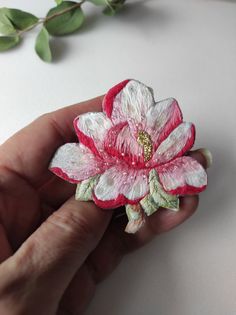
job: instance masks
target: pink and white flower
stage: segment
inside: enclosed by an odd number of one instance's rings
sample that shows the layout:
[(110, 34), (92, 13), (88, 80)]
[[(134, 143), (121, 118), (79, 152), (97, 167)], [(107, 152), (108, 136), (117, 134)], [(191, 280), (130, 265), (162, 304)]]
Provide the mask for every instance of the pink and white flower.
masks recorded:
[(97, 205), (103, 208), (115, 208), (126, 204), (137, 205), (149, 192), (149, 174), (151, 170), (155, 169), (164, 191), (173, 195), (195, 194), (204, 190), (207, 184), (207, 175), (202, 166), (193, 158), (183, 155), (193, 146), (195, 138), (195, 129), (193, 123), (183, 122), (182, 114), (176, 99), (170, 98), (155, 103), (152, 90), (143, 84), (135, 80), (125, 80), (108, 91), (103, 101), (103, 112), (93, 112), (80, 115), (74, 121), (74, 127), (80, 143), (67, 143), (58, 149), (50, 165), (50, 170), (64, 179), (72, 183), (79, 183), (92, 177), (99, 175), (93, 189), (92, 198)]

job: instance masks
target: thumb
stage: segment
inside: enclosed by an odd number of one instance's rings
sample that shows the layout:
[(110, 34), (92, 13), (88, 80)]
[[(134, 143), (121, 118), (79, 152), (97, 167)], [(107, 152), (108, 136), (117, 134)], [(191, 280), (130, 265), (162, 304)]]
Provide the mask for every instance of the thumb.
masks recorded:
[[(104, 233), (108, 225), (112, 215), (112, 211), (105, 211), (100, 209), (93, 203), (77, 201), (72, 197), (58, 210), (53, 213), (26, 241), (12, 257), (17, 264), (17, 268), (20, 266), (22, 278), (27, 280), (28, 275), (33, 283), (27, 285), (27, 287), (36, 288), (37, 293), (42, 299), (42, 294), (48, 294), (52, 293), (54, 298), (56, 297), (60, 298), (72, 279), (76, 272), (90, 253), (97, 245)], [(54, 289), (45, 292), (45, 288)]]

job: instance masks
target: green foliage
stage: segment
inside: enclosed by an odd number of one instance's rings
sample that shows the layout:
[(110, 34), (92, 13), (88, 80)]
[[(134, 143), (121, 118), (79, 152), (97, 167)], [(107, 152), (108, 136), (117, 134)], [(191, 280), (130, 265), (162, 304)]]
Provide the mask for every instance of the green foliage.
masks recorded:
[(123, 6), (125, 2), (125, 0), (107, 0), (106, 3), (107, 5), (103, 11), (104, 14), (110, 16), (114, 16)]
[(39, 19), (35, 16), (27, 12), (21, 10), (15, 9), (4, 8), (2, 9), (6, 17), (11, 21), (13, 26), (18, 30), (23, 30), (37, 23)]
[(85, 201), (91, 200), (93, 199), (92, 196), (93, 190), (99, 179), (100, 175), (94, 175), (96, 176), (87, 179), (83, 181), (78, 184), (77, 185), (75, 198), (76, 200)]
[(16, 46), (20, 41), (20, 36), (16, 35), (14, 36), (4, 36), (0, 37), (0, 52), (2, 52), (10, 49)]
[(169, 194), (166, 192), (164, 190), (159, 182), (159, 179), (157, 174), (155, 170), (151, 170), (149, 174), (149, 178), (150, 192), (147, 196), (140, 201), (140, 203), (142, 206), (147, 215), (150, 215), (156, 211), (160, 207), (166, 208), (174, 211), (178, 211), (179, 209), (179, 200), (178, 196)]
[(0, 11), (0, 33), (4, 35), (11, 35), (16, 33), (16, 31), (13, 25), (9, 19), (6, 15), (5, 12), (5, 8), (1, 8)]
[(87, 1), (91, 2), (96, 5), (103, 5), (101, 6), (107, 5), (107, 2), (109, 1), (105, 0), (89, 0)]
[(52, 58), (49, 41), (49, 34), (52, 36), (57, 36), (66, 35), (75, 32), (82, 26), (85, 19), (84, 14), (81, 7), (86, 1), (98, 6), (103, 6), (104, 8), (103, 12), (107, 15), (114, 15), (124, 4), (126, 0), (85, 0), (71, 1), (55, 0), (57, 5), (48, 11), (47, 16), (41, 19), (30, 13), (21, 10), (10, 8), (0, 8), (0, 32), (3, 36), (0, 39), (0, 52), (14, 47), (19, 43), (23, 34), (29, 31), (38, 25), (43, 23), (43, 27), (36, 38), (35, 50), (38, 55), (43, 61), (50, 62)]
[(62, 0), (56, 0), (54, 1), (58, 4), (56, 5), (59, 5), (64, 1)]
[(38, 55), (42, 60), (46, 62), (50, 62), (52, 60), (52, 56), (49, 43), (49, 36), (48, 32), (44, 26), (39, 33), (36, 39), (35, 48), (35, 50)]
[[(56, 36), (68, 34), (75, 32), (76, 30), (80, 28), (84, 21), (84, 15), (82, 10), (80, 6), (74, 7), (78, 4), (76, 2), (68, 1), (63, 1), (61, 4), (53, 8), (48, 12), (47, 16), (47, 20), (44, 24), (50, 34)], [(64, 13), (51, 19), (49, 19), (52, 16), (58, 13), (65, 11)], [(70, 9), (68, 8), (72, 8), (73, 9), (67, 11), (65, 10)]]

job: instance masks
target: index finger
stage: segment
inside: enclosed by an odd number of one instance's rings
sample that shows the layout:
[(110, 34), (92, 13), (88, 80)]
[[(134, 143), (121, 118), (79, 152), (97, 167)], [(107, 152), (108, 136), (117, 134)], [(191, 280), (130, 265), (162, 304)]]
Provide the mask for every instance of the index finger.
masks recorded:
[(0, 147), (1, 165), (15, 172), (28, 181), (35, 187), (37, 188), (46, 183), (52, 176), (48, 169), (48, 165), (56, 149), (61, 145), (67, 142), (73, 142), (76, 138), (73, 128), (73, 121), (75, 117), (85, 112), (96, 111), (100, 111), (102, 107), (102, 102), (103, 96), (99, 96), (99, 97), (77, 104), (66, 107), (43, 115), (18, 132), (9, 139)]

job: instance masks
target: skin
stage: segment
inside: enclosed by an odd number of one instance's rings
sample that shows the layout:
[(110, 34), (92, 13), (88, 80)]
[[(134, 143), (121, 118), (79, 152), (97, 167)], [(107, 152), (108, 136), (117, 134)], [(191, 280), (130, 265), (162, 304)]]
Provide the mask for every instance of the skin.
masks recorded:
[[(97, 284), (108, 276), (117, 266), (126, 254), (144, 245), (158, 235), (168, 231), (180, 224), (194, 213), (198, 204), (198, 195), (181, 197), (181, 211), (175, 212), (165, 209), (160, 209), (154, 214), (148, 218), (146, 223), (135, 235), (125, 234), (124, 229), (127, 222), (125, 216), (116, 217), (117, 213), (122, 213), (122, 209), (114, 210), (101, 210), (91, 202), (79, 202), (74, 200), (75, 185), (67, 183), (52, 174), (48, 169), (48, 165), (56, 149), (65, 142), (77, 141), (72, 125), (73, 119), (78, 115), (85, 112), (101, 110), (102, 96), (88, 101), (45, 114), (17, 133), (0, 147), (0, 283), (0, 314), (9, 315), (26, 315), (30, 314), (59, 315), (81, 315), (94, 294)], [(188, 154), (196, 159), (205, 167), (207, 162), (201, 152), (193, 151)]]

